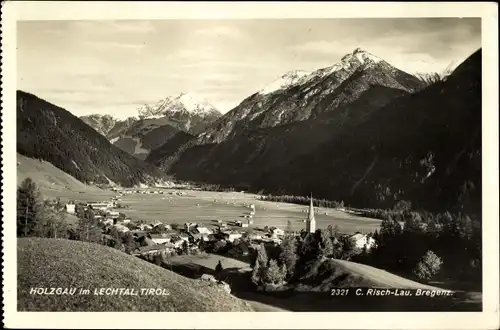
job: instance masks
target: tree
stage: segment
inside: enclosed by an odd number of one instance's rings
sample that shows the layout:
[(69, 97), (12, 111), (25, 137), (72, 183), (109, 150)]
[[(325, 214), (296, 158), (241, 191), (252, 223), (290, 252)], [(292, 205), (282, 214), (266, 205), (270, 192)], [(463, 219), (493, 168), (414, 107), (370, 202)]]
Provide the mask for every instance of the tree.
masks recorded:
[(221, 260), (219, 260), (218, 263), (215, 268), (215, 273), (216, 277), (219, 277), (221, 274), (223, 270), (223, 266), (222, 265)]
[(40, 216), (40, 212), (42, 207), (40, 193), (34, 181), (28, 177), (20, 185), (17, 190), (17, 236), (30, 236), (34, 234), (34, 231)]
[(226, 247), (227, 243), (225, 240), (220, 240), (216, 242), (213, 247), (213, 252), (216, 253), (222, 252)]
[(317, 250), (317, 257), (319, 257), (323, 256), (327, 257), (332, 255), (334, 249), (332, 240), (330, 237), (329, 233), (320, 229), (318, 229), (315, 233), (316, 238), (315, 238), (318, 245)]
[(182, 244), (182, 253), (187, 255), (188, 253), (189, 255), (189, 246), (187, 241), (184, 241)]
[(300, 250), (300, 254), (301, 258), (307, 259), (311, 259), (316, 257), (317, 253), (317, 248), (318, 248), (315, 234), (311, 233), (307, 233), (303, 240), (302, 245)]
[(284, 281), (286, 274), (286, 265), (284, 268), (279, 266), (277, 261), (273, 259), (271, 259), (267, 268), (265, 272), (264, 278), (264, 282), (267, 283), (274, 284), (278, 284)]
[(123, 235), (123, 240), (122, 238), (124, 248), (126, 253), (131, 254), (138, 246), (138, 245), (135, 240), (133, 235), (129, 232), (128, 232)]
[(410, 201), (401, 200), (396, 203), (396, 204), (393, 208), (394, 211), (399, 212), (403, 212), (410, 211), (412, 206)]
[(41, 205), (37, 223), (35, 225), (34, 230), (34, 234), (39, 237), (60, 238), (65, 238), (67, 235), (67, 231), (68, 227), (65, 220), (65, 214), (62, 210), (57, 204), (51, 206), (50, 202), (46, 201)]
[(330, 225), (328, 225), (327, 230), (328, 236), (332, 239), (336, 238), (340, 236), (340, 230), (337, 224), (333, 227)]
[(93, 210), (89, 207), (88, 209), (83, 211), (83, 216), (79, 218), (77, 229), (80, 240), (90, 242), (101, 242), (101, 234), (99, 229), (97, 225), (97, 220), (95, 219)]
[(294, 274), (295, 268), (298, 258), (297, 253), (297, 245), (295, 237), (291, 236), (285, 237), (280, 246), (281, 251), (279, 257), (280, 262), (286, 267), (286, 276), (289, 280)]
[(252, 275), (251, 279), (254, 284), (258, 285), (262, 284), (264, 279), (266, 270), (268, 265), (268, 261), (267, 252), (263, 243), (257, 249), (257, 257), (253, 268)]
[(429, 280), (439, 272), (441, 268), (443, 262), (433, 251), (429, 250), (420, 260), (415, 268), (414, 273), (419, 279), (424, 280)]

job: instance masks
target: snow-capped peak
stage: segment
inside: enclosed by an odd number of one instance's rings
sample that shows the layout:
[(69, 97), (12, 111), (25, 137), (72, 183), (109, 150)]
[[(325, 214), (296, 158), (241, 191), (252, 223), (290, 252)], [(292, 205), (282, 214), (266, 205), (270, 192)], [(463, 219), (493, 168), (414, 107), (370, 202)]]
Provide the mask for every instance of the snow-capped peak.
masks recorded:
[(174, 113), (185, 112), (202, 116), (219, 113), (217, 109), (207, 101), (201, 98), (196, 98), (190, 94), (186, 93), (182, 93), (176, 96), (172, 96), (162, 99), (153, 105), (145, 105), (137, 110), (141, 118), (158, 118)]
[(328, 67), (311, 72), (299, 70), (295, 70), (288, 72), (261, 90), (258, 94), (268, 94), (283, 89), (302, 84), (314, 78), (321, 78), (341, 70), (353, 71), (362, 66), (366, 68), (384, 60), (360, 48), (356, 48), (353, 52), (343, 56), (340, 62)]
[(341, 60), (342, 63), (350, 65), (363, 65), (375, 63), (378, 63), (382, 61), (382, 59), (360, 48), (356, 48), (353, 52), (344, 56)]
[(263, 94), (268, 94), (278, 90), (286, 88), (302, 83), (306, 81), (305, 77), (309, 76), (312, 72), (300, 70), (293, 70), (288, 72), (271, 83), (264, 88), (258, 93)]

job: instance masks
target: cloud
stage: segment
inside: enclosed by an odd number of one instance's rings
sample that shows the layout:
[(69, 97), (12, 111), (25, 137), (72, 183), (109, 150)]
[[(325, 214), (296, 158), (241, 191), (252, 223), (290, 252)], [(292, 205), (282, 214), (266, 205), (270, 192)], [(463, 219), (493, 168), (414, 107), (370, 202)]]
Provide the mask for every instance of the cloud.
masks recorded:
[(242, 32), (238, 29), (234, 27), (219, 25), (221, 26), (215, 26), (203, 29), (200, 29), (195, 31), (195, 35), (202, 37), (224, 37), (236, 39), (243, 38), (244, 36)]
[(343, 51), (340, 49), (346, 48), (345, 43), (343, 46), (341, 43), (322, 40), (316, 41), (310, 41), (300, 44), (291, 46), (290, 48), (292, 51), (305, 52), (309, 52), (327, 54), (343, 54)]
[(140, 50), (146, 47), (145, 43), (141, 44), (122, 43), (118, 42), (110, 41), (84, 41), (83, 44), (86, 45), (94, 47), (109, 47), (126, 49), (133, 50)]

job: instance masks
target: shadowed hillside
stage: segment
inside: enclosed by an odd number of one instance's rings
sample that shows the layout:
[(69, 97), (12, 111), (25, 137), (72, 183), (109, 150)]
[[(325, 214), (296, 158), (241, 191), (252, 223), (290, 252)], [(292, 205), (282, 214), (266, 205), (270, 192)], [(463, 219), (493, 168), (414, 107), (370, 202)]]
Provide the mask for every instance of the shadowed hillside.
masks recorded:
[(437, 83), (418, 93), (400, 98), (381, 109), (355, 130), (347, 131), (314, 150), (262, 176), (255, 186), (270, 192), (291, 192), (306, 196), (311, 190), (319, 197), (342, 200), (359, 206), (390, 207), (399, 199), (415, 200), (415, 206), (439, 210), (452, 209), (480, 214), (481, 202), (481, 51), (478, 51), (459, 66), (445, 81)]
[(64, 109), (43, 100), (29, 93), (17, 91), (17, 151), (24, 156), (45, 160), (81, 181), (87, 183), (108, 183), (112, 182), (129, 186), (143, 182), (152, 181), (153, 177), (161, 175), (156, 170), (114, 146), (103, 136), (79, 119)]

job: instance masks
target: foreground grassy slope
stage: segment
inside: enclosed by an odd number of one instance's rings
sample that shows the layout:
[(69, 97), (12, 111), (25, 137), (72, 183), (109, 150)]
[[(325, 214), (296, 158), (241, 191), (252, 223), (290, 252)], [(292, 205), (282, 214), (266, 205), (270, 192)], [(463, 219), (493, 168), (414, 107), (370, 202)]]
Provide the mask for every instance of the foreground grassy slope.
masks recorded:
[[(205, 282), (185, 278), (162, 268), (116, 250), (99, 245), (82, 242), (56, 239), (30, 238), (18, 239), (18, 310), (23, 311), (146, 311), (150, 312), (161, 311), (252, 311), (250, 306), (220, 289)], [(95, 288), (128, 288), (138, 290), (146, 288), (164, 289), (170, 293), (166, 296), (146, 295), (142, 296), (98, 295), (93, 294)], [(46, 288), (83, 288), (92, 290), (90, 295), (30, 295), (29, 288)]]
[(367, 265), (349, 261), (337, 259), (325, 259), (316, 269), (305, 276), (306, 282), (312, 284), (321, 291), (321, 289), (328, 290), (335, 288), (363, 287), (382, 288), (413, 289), (436, 290), (441, 290), (440, 288), (434, 287), (413, 281), (378, 268)]

